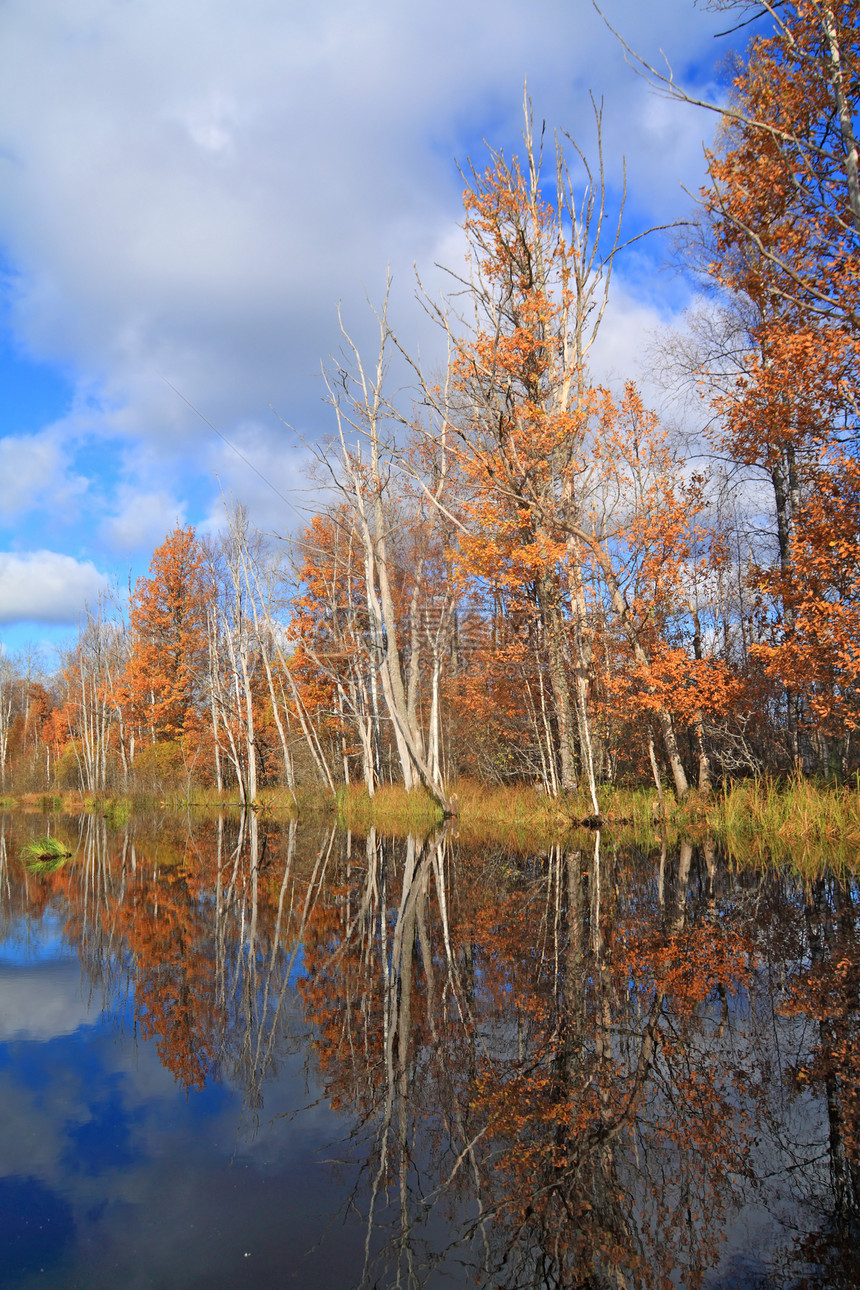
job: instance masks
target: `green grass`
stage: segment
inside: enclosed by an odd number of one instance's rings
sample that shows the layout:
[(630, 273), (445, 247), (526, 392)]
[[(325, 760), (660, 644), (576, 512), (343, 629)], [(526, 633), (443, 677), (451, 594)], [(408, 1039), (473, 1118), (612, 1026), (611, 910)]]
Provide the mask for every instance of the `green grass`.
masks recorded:
[(798, 776), (781, 779), (765, 776), (727, 784), (710, 799), (692, 798), (674, 810), (670, 823), (683, 832), (696, 834), (705, 831), (718, 839), (729, 854), (739, 861), (758, 863), (789, 861), (800, 870), (818, 871), (824, 866), (856, 869), (860, 864), (860, 794), (853, 787), (831, 785)]
[(62, 867), (71, 857), (72, 853), (65, 843), (54, 837), (44, 836), (29, 841), (22, 849), (22, 857), (27, 868), (33, 872), (53, 872)]
[(338, 789), (335, 801), (335, 814), (339, 825), (354, 832), (366, 833), (372, 826), (399, 837), (407, 833), (427, 835), (442, 823), (442, 811), (422, 788), (408, 792), (399, 786), (385, 785), (379, 787), (372, 798), (362, 786), (352, 785)]
[[(467, 844), (494, 843), (519, 851), (560, 841), (594, 816), (593, 806), (585, 792), (552, 799), (530, 785), (488, 785), (462, 778), (449, 788), (458, 800), (458, 813), (451, 825)], [(337, 794), (336, 815), (339, 825), (363, 835), (372, 827), (399, 837), (409, 833), (425, 836), (442, 824), (441, 811), (422, 789), (407, 793), (400, 786), (382, 785), (371, 799), (362, 786), (343, 787)], [(642, 838), (652, 841), (654, 836), (653, 791), (604, 789), (599, 797), (603, 826), (632, 840)]]
[(127, 797), (100, 797), (86, 798), (84, 802), (84, 809), (86, 813), (102, 815), (112, 827), (120, 827), (127, 823), (132, 813), (132, 800)]

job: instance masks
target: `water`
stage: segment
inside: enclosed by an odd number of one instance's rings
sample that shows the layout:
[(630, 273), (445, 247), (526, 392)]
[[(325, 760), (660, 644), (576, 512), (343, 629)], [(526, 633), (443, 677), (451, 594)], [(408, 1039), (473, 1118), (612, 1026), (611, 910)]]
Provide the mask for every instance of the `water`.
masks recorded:
[(0, 1284), (12, 1287), (408, 1287), (696, 1287), (727, 1290), (855, 1286), (860, 1194), (860, 888), (826, 873), (801, 883), (788, 871), (731, 865), (710, 845), (620, 851), (606, 838), (584, 835), (546, 853), (509, 854), (492, 845), (467, 853), (455, 838), (398, 842), (247, 821), (142, 821), (116, 831), (94, 816), (50, 822), (75, 854), (53, 873), (28, 870), (20, 851), (46, 820), (6, 815), (0, 835)]

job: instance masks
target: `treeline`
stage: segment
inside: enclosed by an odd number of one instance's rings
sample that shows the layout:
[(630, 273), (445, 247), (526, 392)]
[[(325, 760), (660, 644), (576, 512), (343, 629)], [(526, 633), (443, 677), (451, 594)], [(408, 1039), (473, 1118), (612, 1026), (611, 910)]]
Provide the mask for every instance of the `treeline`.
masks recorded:
[[(695, 455), (646, 406), (632, 381), (617, 396), (591, 379), (588, 357), (602, 318), (622, 233), (609, 225), (599, 156), (583, 190), (572, 181), (564, 139), (557, 145), (552, 185), (527, 113), (522, 162), (493, 153), (486, 171), (472, 171), (464, 197), (468, 265), (444, 302), (424, 301), (448, 345), (445, 371), (430, 378), (379, 311), (379, 351), (368, 364), (344, 331), (347, 360), (328, 375), (335, 434), (315, 451), (333, 497), (286, 552), (277, 553), (235, 510), (218, 544), (202, 544), (188, 528), (169, 534), (131, 598), (127, 623), (101, 611), (89, 614), (59, 676), (35, 684), (4, 659), (0, 708), (0, 760), (6, 785), (77, 785), (92, 790), (146, 780), (207, 782), (253, 801), (263, 783), (382, 783), (422, 784), (446, 811), (457, 775), (538, 783), (551, 794), (585, 788), (596, 806), (599, 783), (667, 778), (679, 799), (726, 776), (792, 768), (843, 778), (857, 766), (855, 732), (860, 712), (860, 461), (857, 455), (860, 191), (856, 140), (858, 25), (856, 4), (806, 0), (773, 8), (773, 33), (754, 39), (738, 75), (686, 258), (711, 286), (708, 301), (667, 357), (667, 366), (702, 389), (704, 415)], [(412, 372), (413, 399), (388, 391), (391, 363)]]

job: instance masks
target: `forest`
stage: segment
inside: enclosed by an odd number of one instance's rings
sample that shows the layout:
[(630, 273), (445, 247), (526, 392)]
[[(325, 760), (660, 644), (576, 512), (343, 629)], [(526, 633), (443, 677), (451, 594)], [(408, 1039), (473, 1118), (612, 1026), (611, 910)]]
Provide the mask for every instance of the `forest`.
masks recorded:
[[(253, 805), (264, 788), (316, 786), (333, 796), (342, 785), (422, 787), (445, 814), (457, 813), (457, 780), (536, 786), (550, 798), (578, 792), (600, 813), (598, 793), (604, 785), (664, 784), (681, 800), (738, 777), (792, 773), (845, 783), (857, 773), (860, 711), (860, 386), (860, 180), (855, 125), (860, 85), (857, 4), (851, 0), (796, 0), (766, 6), (772, 23), (736, 65), (705, 187), (679, 253), (700, 280), (702, 305), (659, 362), (673, 380), (699, 396), (695, 433), (663, 423), (630, 379), (613, 391), (592, 379), (589, 361), (627, 235), (610, 210), (600, 149), (589, 159), (563, 133), (548, 143), (527, 105), (521, 156), (494, 153), (466, 174), (462, 221), (469, 259), (444, 300), (422, 299), (448, 353), (444, 369), (428, 373), (379, 304), (377, 351), (363, 355), (344, 326), (342, 360), (326, 373), (332, 435), (312, 448), (320, 494), (329, 499), (288, 542), (257, 532), (241, 505), (231, 504), (217, 540), (180, 525), (167, 535), (128, 598), (90, 606), (55, 675), (43, 674), (33, 656), (0, 655), (0, 791), (9, 794), (71, 789), (93, 794), (199, 786)], [(683, 97), (673, 81), (656, 87)]]

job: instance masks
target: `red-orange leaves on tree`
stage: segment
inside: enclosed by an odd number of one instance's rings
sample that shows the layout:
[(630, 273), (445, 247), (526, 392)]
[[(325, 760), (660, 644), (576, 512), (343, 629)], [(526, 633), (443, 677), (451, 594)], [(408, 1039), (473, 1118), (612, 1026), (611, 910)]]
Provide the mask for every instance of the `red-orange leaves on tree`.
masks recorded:
[(130, 612), (132, 651), (126, 674), (127, 693), (135, 716), (154, 741), (177, 739), (197, 731), (200, 725), (199, 709), (207, 659), (207, 603), (211, 598), (203, 555), (192, 528), (177, 527), (153, 554), (148, 577), (139, 579), (132, 598)]
[(777, 640), (772, 645), (762, 644), (752, 647), (770, 673), (803, 699), (803, 717), (830, 737), (839, 738), (860, 726), (860, 463), (842, 457), (828, 469), (819, 472), (792, 539), (790, 563), (786, 570), (760, 574), (760, 584), (765, 590), (776, 593), (788, 610), (784, 621), (776, 625)]
[(723, 157), (710, 159), (712, 186), (703, 196), (713, 215), (720, 261), (711, 270), (725, 284), (744, 291), (766, 314), (774, 309), (793, 321), (797, 333), (808, 327), (839, 330), (856, 345), (860, 317), (858, 311), (857, 239), (860, 232), (860, 189), (855, 125), (860, 88), (857, 60), (860, 36), (855, 0), (790, 0), (781, 6), (772, 34), (754, 39), (746, 66), (735, 80), (736, 101), (727, 109), (729, 146)]
[(786, 687), (780, 720), (787, 720), (787, 753), (828, 770), (834, 749), (829, 740), (840, 741), (842, 762), (847, 765), (847, 733), (857, 725), (857, 455), (859, 407), (856, 394), (860, 361), (860, 183), (856, 126), (860, 97), (860, 27), (854, 0), (788, 0), (780, 6), (767, 6), (775, 20), (770, 34), (753, 39), (747, 61), (734, 82), (735, 98), (726, 110), (725, 152), (710, 159), (710, 184), (702, 197), (711, 219), (713, 258), (708, 271), (738, 301), (750, 344), (737, 380), (713, 401), (721, 417), (720, 446), (738, 462), (761, 469), (772, 481), (778, 560), (770, 571), (753, 568), (753, 583), (764, 602), (762, 618), (771, 638), (753, 647), (772, 678)]

